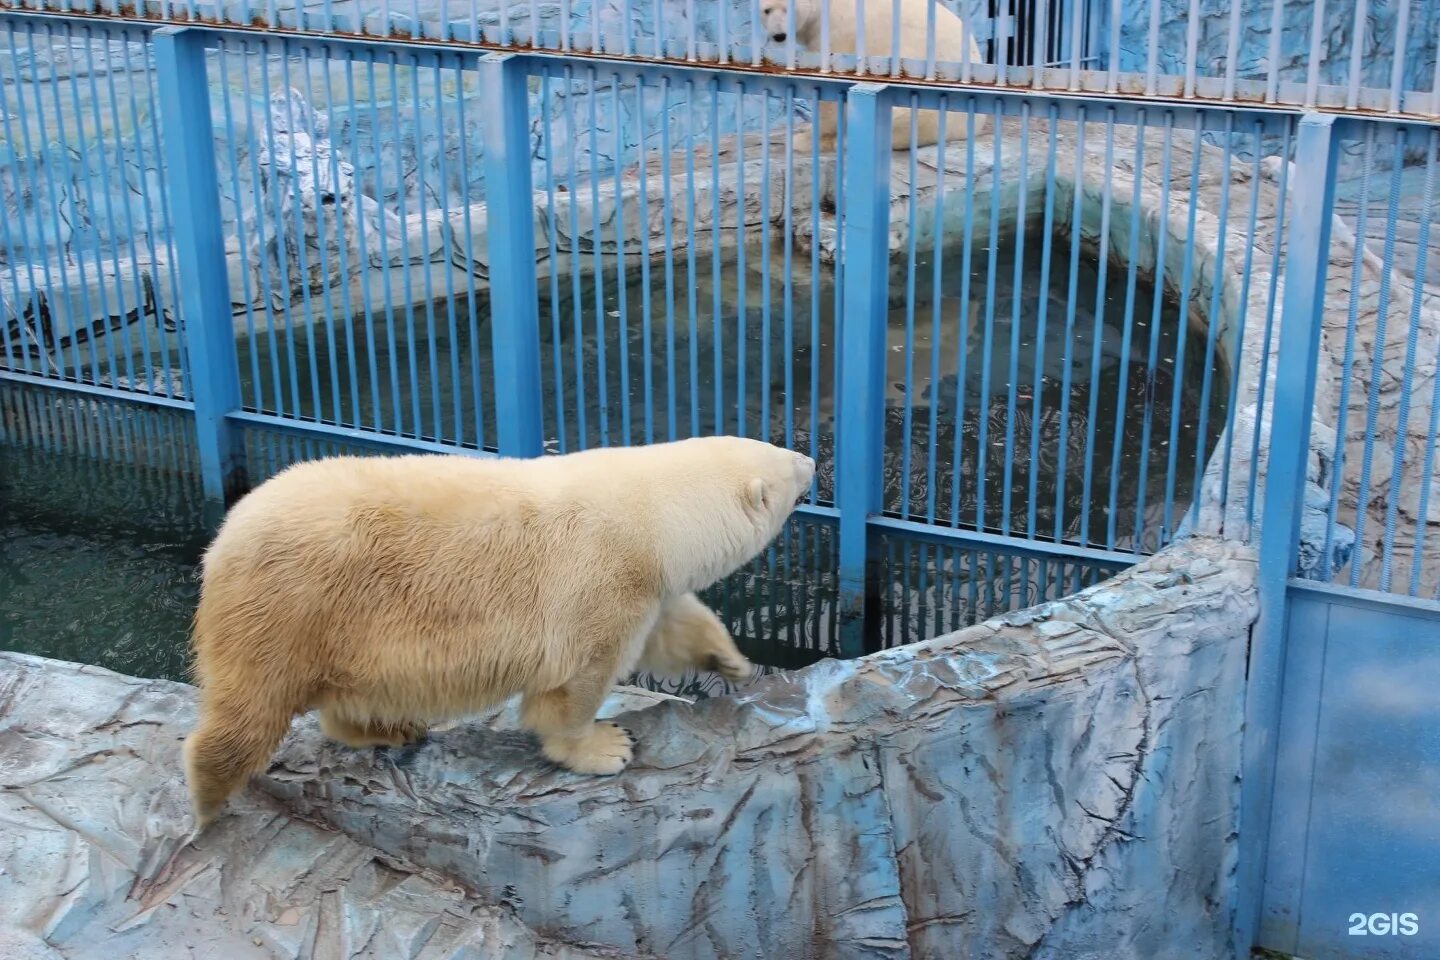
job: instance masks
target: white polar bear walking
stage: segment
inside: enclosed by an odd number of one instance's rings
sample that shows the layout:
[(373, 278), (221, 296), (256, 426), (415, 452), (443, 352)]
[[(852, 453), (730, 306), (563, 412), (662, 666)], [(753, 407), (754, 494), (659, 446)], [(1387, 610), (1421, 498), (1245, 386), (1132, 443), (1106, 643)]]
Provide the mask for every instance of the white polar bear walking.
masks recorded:
[[(894, 3), (899, 5), (899, 57), (922, 61), (926, 60), (930, 25), (930, 0), (864, 0), (864, 36), (866, 57), (891, 57), (894, 50)], [(858, 54), (859, 0), (793, 0), (795, 40), (809, 50), (820, 53), (822, 37), (822, 5), (828, 5), (830, 51), (837, 54)], [(976, 65), (983, 63), (978, 45), (960, 17), (936, 0), (934, 54), (937, 63), (964, 63), (968, 54), (969, 63)], [(762, 25), (768, 39), (783, 44), (789, 39), (790, 5), (786, 0), (762, 0)], [(822, 100), (818, 109), (821, 150), (834, 152), (838, 128), (838, 103)], [(938, 144), (940, 119), (937, 111), (917, 111), (915, 147)], [(892, 145), (896, 151), (911, 148), (910, 110), (893, 110)], [(946, 142), (964, 141), (971, 129), (966, 113), (956, 111), (946, 119)], [(802, 156), (813, 148), (811, 138), (799, 134), (795, 139), (795, 151)], [(974, 134), (981, 134), (988, 126), (986, 116), (975, 117)]]
[(258, 487), (234, 506), (204, 558), (202, 592), (194, 627), (195, 672), (201, 687), (201, 720), (183, 750), (198, 829), (211, 821), (246, 777), (264, 770), (294, 716), (318, 707), (324, 732), (350, 746), (397, 745), (422, 739), (428, 727), (522, 695), (521, 716), (549, 759), (576, 772), (612, 775), (631, 761), (633, 740), (616, 724), (595, 722), (596, 712), (614, 684), (638, 666), (664, 673), (696, 666), (740, 680), (752, 670), (719, 621), (694, 595), (763, 550), (809, 490), (815, 467), (810, 458), (755, 440), (715, 436), (635, 448), (604, 449), (531, 460), (482, 459), (462, 456), (343, 457), (298, 464)]

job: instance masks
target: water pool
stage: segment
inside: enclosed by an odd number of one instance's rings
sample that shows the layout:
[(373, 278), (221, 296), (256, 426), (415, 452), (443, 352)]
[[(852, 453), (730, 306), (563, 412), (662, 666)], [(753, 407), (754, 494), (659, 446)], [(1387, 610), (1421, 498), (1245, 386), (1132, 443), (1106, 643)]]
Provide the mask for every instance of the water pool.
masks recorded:
[[(1165, 502), (1184, 510), (1196, 472), (1223, 427), (1228, 375), (1176, 298), (1112, 263), (1105, 276), (1085, 257), (1075, 277), (1072, 322), (1069, 271), (1054, 268), (1044, 284), (1033, 235), (1016, 284), (1016, 237), (973, 253), (967, 272), (957, 251), (942, 260), (938, 325), (931, 262), (918, 260), (913, 313), (904, 308), (905, 270), (893, 276), (887, 359), (885, 505), (892, 513), (936, 516), (974, 527), (1087, 539), (1104, 546), (1156, 545), (1166, 529)], [(773, 244), (720, 260), (678, 258), (673, 272), (628, 262), (620, 284), (613, 257), (601, 282), (547, 284), (541, 310), (548, 447), (553, 450), (743, 429), (811, 453), (822, 463), (819, 497), (831, 497), (836, 402), (846, 380), (836, 365), (836, 297), (832, 274)], [(141, 676), (182, 677), (189, 621), (198, 592), (196, 564), (207, 538), (204, 507), (194, 480), (11, 446), (0, 461), (0, 646), (102, 665)], [(242, 336), (240, 356), (246, 395), (257, 408), (470, 443), (494, 436), (487, 304), (459, 298), (392, 315), (357, 319), (353, 336), (336, 336), (333, 355), (323, 325)], [(823, 524), (795, 523), (777, 546), (709, 595), (754, 659), (796, 667), (835, 650), (836, 538)], [(885, 615), (880, 644), (909, 642), (1074, 589), (1109, 571), (1016, 566), (1009, 558), (881, 544)], [(655, 687), (693, 694), (714, 686), (704, 679)], [(316, 453), (297, 445), (271, 466)], [(1122, 326), (1127, 300), (1134, 318), (1127, 350)], [(1168, 432), (1176, 395), (1181, 406), (1174, 436)]]

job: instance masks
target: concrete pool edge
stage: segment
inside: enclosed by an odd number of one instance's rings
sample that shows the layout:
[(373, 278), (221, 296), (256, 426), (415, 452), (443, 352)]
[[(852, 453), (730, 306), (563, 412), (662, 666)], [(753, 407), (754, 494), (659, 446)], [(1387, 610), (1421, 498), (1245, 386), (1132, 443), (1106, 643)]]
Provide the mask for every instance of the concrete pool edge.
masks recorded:
[[(665, 702), (624, 718), (641, 742), (636, 763), (619, 777), (587, 780), (540, 763), (529, 736), (465, 723), (412, 752), (354, 752), (323, 742), (312, 718), (299, 720), (271, 769), (195, 849), (177, 854), (161, 884), (154, 875), (190, 828), (177, 752), (193, 716), (193, 690), (181, 684), (139, 681), (96, 669), (3, 654), (11, 676), (0, 729), (12, 745), (2, 766), (6, 816), (47, 838), (69, 881), (23, 887), (13, 922), (100, 955), (143, 941), (148, 925), (177, 930), (160, 902), (202, 903), (225, 857), (272, 856), (294, 820), (322, 822), (345, 836), (301, 847), (323, 861), (326, 850), (421, 870), (465, 889), (462, 901), (508, 911), (554, 944), (601, 943), (626, 955), (952, 956), (958, 945), (994, 957), (1228, 957), (1245, 655), (1256, 606), (1254, 553), (1238, 544), (1196, 538), (1180, 543), (1088, 591), (926, 642), (762, 679), (740, 693), (691, 705)], [(259, 913), (197, 919), (225, 937), (242, 927), (263, 937), (261, 917), (291, 916), (294, 927), (319, 928), (366, 896), (341, 880), (326, 903), (290, 901), (303, 883), (259, 905), (249, 890), (231, 891)], [(118, 928), (115, 903), (124, 888), (145, 889), (149, 912)], [(86, 894), (57, 905), (49, 894), (78, 880)], [(8, 862), (38, 846), (12, 831)], [(506, 956), (535, 956), (520, 942)]]

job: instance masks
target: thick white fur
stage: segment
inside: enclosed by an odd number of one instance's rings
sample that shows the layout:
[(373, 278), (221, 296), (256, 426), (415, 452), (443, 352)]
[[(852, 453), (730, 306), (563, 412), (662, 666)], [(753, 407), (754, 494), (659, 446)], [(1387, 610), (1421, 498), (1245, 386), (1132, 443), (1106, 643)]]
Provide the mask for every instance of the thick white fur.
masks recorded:
[(760, 441), (720, 437), (527, 460), (491, 460), (457, 456), (328, 459), (295, 466), (254, 490), (234, 507), (204, 559), (204, 580), (194, 633), (195, 668), (202, 690), (201, 721), (184, 748), (198, 827), (210, 821), (247, 776), (264, 769), (294, 715), (318, 707), (325, 732), (350, 745), (398, 744), (422, 738), (429, 726), (522, 695), (522, 718), (551, 760), (581, 773), (616, 773), (632, 759), (632, 742), (626, 730), (593, 718), (613, 684), (638, 666), (664, 672), (699, 666), (739, 680), (751, 670), (714, 614), (693, 595), (749, 560), (774, 538), (812, 482), (813, 460)]
[[(928, 0), (864, 0), (865, 56), (891, 58), (894, 50), (894, 4), (899, 3), (899, 57), (923, 61), (927, 58), (927, 37), (930, 31)], [(832, 54), (858, 54), (859, 0), (794, 0), (795, 41), (814, 53), (822, 52), (822, 5), (829, 5), (829, 43)], [(969, 46), (969, 63), (976, 65), (983, 63), (978, 45), (960, 17), (936, 0), (934, 53), (936, 62), (963, 63)], [(784, 0), (761, 0), (762, 29), (773, 43), (787, 43), (790, 26), (790, 4)], [(838, 126), (838, 104), (823, 100), (818, 111), (822, 151), (835, 151)], [(939, 114), (935, 111), (916, 111), (916, 148), (939, 143)], [(909, 150), (912, 144), (910, 130), (912, 110), (893, 110), (892, 149)], [(946, 120), (946, 143), (963, 141), (971, 131), (966, 112), (952, 112)], [(804, 134), (796, 136), (794, 150), (803, 157), (811, 150), (812, 141)], [(973, 131), (979, 135), (989, 126), (986, 116), (976, 116)]]

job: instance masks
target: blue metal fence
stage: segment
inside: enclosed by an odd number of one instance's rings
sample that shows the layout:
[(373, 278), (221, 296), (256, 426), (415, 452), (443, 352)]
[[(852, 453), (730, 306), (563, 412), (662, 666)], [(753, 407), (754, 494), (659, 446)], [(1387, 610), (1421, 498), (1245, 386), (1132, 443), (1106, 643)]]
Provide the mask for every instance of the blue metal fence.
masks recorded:
[[(755, 50), (704, 43), (693, 15), (678, 37), (625, 33), (607, 47), (598, 7), (566, 10), (545, 45), (634, 55), (632, 59), (496, 52), (445, 44), (8, 13), (0, 62), (0, 440), (201, 475), (212, 499), (237, 492), (297, 460), (334, 453), (421, 450), (528, 456), (721, 432), (759, 436), (811, 453), (820, 465), (812, 494), (775, 546), (714, 592), (739, 629), (781, 666), (907, 642), (1079, 589), (1192, 531), (1256, 542), (1265, 610), (1255, 632), (1248, 690), (1239, 937), (1254, 942), (1276, 765), (1297, 700), (1281, 690), (1317, 650), (1294, 637), (1289, 598), (1342, 584), (1413, 605), (1440, 594), (1436, 450), (1440, 429), (1440, 258), (1432, 248), (1440, 132), (1420, 122), (1278, 109), (1277, 103), (1380, 104), (1394, 114), (1434, 112), (1403, 42), (1382, 91), (1369, 90), (1354, 59), (1338, 95), (1315, 58), (1295, 98), (1272, 60), (1265, 108), (1246, 107), (1234, 57), (1216, 73), (1197, 70), (1198, 34), (1176, 74), (1161, 70), (1151, 5), (1149, 71), (1125, 78), (1115, 43), (1126, 10), (1107, 7), (1109, 72), (1072, 50), (1050, 71), (976, 65), (969, 85), (910, 82), (888, 67), (867, 77), (755, 71)], [(537, 15), (502, 6), (487, 42), (519, 42)], [(311, 28), (278, 6), (227, 15)], [(188, 10), (151, 5), (132, 13), (170, 21)], [(324, 9), (327, 30), (364, 9)], [(1075, 96), (1132, 90), (1182, 99)], [(1265, 934), (1293, 946), (1300, 921)]]
[[(86, 13), (111, 18), (178, 24), (202, 23), (343, 36), (459, 42), (503, 49), (553, 52), (900, 79), (947, 80), (1012, 88), (1143, 95), (1218, 101), (1340, 107), (1418, 116), (1440, 115), (1434, 10), (1423, 0), (1371, 0), (1343, 5), (1316, 0), (1262, 0), (1250, 3), (1188, 0), (847, 0), (842, 3), (662, 0), (334, 0), (314, 5), (290, 0), (8, 0), (7, 9)], [(924, 24), (924, 30), (903, 32), (901, 22)]]

